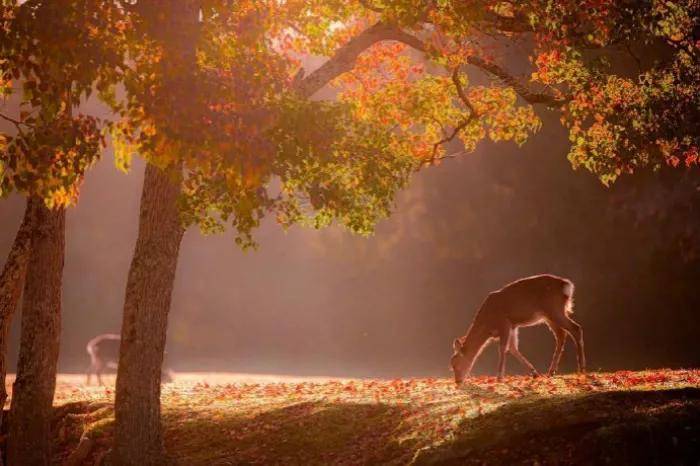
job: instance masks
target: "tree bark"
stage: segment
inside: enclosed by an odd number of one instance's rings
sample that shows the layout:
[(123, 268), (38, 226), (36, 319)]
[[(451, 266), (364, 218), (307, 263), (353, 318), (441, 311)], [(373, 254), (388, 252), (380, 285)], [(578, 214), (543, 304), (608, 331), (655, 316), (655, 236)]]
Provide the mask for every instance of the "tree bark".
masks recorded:
[[(166, 338), (166, 331), (180, 245), (184, 232), (179, 216), (178, 200), (182, 175), (182, 163), (174, 162), (166, 171), (149, 164), (146, 168), (140, 211), (139, 232), (127, 282), (115, 400), (115, 442), (109, 461), (118, 465), (162, 465), (165, 461), (160, 414), (160, 395), (161, 369)], [(200, 28), (200, 0), (146, 0), (136, 3), (148, 35), (162, 46), (163, 55), (159, 64), (163, 84), (151, 102), (158, 127), (171, 137), (178, 138), (189, 130), (192, 121), (197, 121), (196, 66), (196, 50)]]
[(51, 436), (50, 427), (59, 345), (62, 271), (64, 262), (65, 210), (61, 208), (49, 210), (41, 198), (31, 197), (28, 202), (28, 209), (35, 215), (36, 225), (31, 230), (31, 243), (24, 290), (22, 313), (20, 347), (17, 376), (13, 386), (9, 428), (7, 459), (10, 466), (48, 465), (51, 461)]
[[(0, 279), (0, 431), (2, 431), (3, 416), (5, 403), (7, 399), (6, 382), (7, 369), (6, 364), (7, 342), (9, 329), (21, 295), (21, 291), (25, 280), (31, 242), (31, 232), (34, 225), (34, 212), (30, 207), (27, 200), (24, 217), (7, 258)], [(4, 452), (0, 450), (0, 466), (2, 463)]]
[(120, 465), (162, 465), (164, 454), (160, 414), (160, 379), (166, 336), (167, 319), (173, 289), (180, 243), (184, 232), (180, 222), (177, 201), (180, 191), (180, 180), (178, 171), (174, 169), (165, 172), (150, 164), (146, 168), (140, 211), (139, 233), (127, 283), (116, 390), (115, 411), (115, 444), (110, 462)]

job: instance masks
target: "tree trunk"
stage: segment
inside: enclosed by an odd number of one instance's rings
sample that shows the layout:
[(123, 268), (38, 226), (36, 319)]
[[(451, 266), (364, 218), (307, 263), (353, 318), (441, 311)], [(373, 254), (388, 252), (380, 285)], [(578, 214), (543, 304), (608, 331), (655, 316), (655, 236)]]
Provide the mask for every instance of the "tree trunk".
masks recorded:
[[(0, 432), (3, 431), (2, 427), (4, 407), (7, 399), (6, 382), (7, 369), (6, 364), (7, 340), (10, 326), (18, 304), (25, 278), (31, 243), (31, 233), (34, 223), (34, 212), (27, 201), (24, 217), (16, 236), (0, 277)], [(3, 451), (0, 451), (0, 465), (2, 465)]]
[[(182, 163), (175, 162), (165, 172), (152, 165), (147, 165), (141, 202), (138, 238), (128, 277), (124, 308), (115, 404), (115, 443), (109, 462), (119, 465), (160, 465), (164, 463), (164, 452), (160, 414), (160, 382), (167, 323), (180, 245), (184, 232), (179, 216), (178, 202), (182, 172)], [(158, 127), (171, 137), (177, 138), (191, 129), (192, 121), (196, 121), (196, 50), (199, 33), (200, 0), (145, 0), (137, 2), (137, 9), (149, 36), (162, 46), (163, 54), (159, 64), (163, 84), (147, 107), (154, 116)]]
[(31, 248), (27, 268), (22, 310), (20, 348), (17, 376), (13, 386), (9, 427), (7, 459), (10, 466), (20, 465), (24, 466), (47, 465), (51, 462), (50, 450), (51, 442), (50, 422), (52, 417), (52, 405), (55, 387), (60, 331), (61, 288), (64, 257), (65, 212), (63, 208), (49, 210), (39, 197), (31, 197), (27, 208), (35, 212), (36, 224), (31, 233)]
[(184, 231), (179, 220), (177, 200), (180, 190), (180, 179), (178, 171), (174, 168), (166, 172), (150, 164), (146, 168), (140, 211), (139, 233), (127, 283), (121, 338), (120, 355), (117, 377), (115, 408), (115, 443), (111, 461), (119, 465), (158, 465), (163, 463), (164, 454), (160, 414), (160, 387), (161, 369), (166, 336), (167, 318), (170, 306), (180, 244)]

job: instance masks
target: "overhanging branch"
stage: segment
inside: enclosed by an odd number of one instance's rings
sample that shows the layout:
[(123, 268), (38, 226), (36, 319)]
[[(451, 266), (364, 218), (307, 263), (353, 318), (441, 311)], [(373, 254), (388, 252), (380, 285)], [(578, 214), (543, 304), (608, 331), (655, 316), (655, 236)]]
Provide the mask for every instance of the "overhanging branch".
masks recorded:
[(533, 105), (538, 104), (543, 104), (551, 108), (561, 107), (568, 99), (559, 98), (547, 93), (541, 93), (533, 91), (521, 82), (502, 67), (494, 62), (487, 61), (477, 56), (468, 56), (467, 63), (476, 67), (500, 79), (505, 84), (510, 87), (527, 102)]
[(293, 88), (301, 95), (305, 97), (310, 97), (338, 76), (353, 69), (357, 59), (361, 53), (376, 43), (388, 40), (392, 40), (404, 43), (419, 51), (426, 51), (426, 46), (417, 38), (395, 26), (381, 21), (363, 31), (337, 50), (334, 56), (327, 61), (320, 67), (304, 78), (301, 71), (293, 81)]
[[(299, 94), (305, 97), (310, 97), (338, 76), (353, 69), (357, 59), (361, 53), (376, 43), (388, 40), (398, 41), (407, 45), (418, 51), (427, 52), (427, 47), (419, 38), (393, 25), (381, 21), (368, 28), (339, 48), (335, 55), (310, 74), (304, 77), (303, 69), (295, 78), (292, 85)], [(566, 103), (567, 99), (557, 97), (547, 93), (533, 91), (502, 67), (495, 63), (476, 56), (468, 56), (467, 63), (476, 67), (499, 79), (505, 84), (510, 87), (527, 102), (531, 104), (542, 104), (555, 109)]]

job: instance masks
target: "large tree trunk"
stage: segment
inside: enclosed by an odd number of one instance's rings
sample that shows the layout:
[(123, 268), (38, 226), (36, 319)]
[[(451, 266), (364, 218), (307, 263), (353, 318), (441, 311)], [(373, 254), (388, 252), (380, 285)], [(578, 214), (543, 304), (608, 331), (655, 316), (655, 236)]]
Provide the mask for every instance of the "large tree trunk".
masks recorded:
[[(3, 411), (7, 399), (6, 382), (7, 369), (6, 364), (7, 342), (10, 325), (18, 304), (25, 278), (31, 243), (31, 232), (34, 225), (34, 210), (30, 208), (29, 201), (27, 201), (24, 217), (7, 258), (0, 279), (0, 431), (2, 431)], [(3, 451), (0, 449), (0, 466), (3, 459)]]
[(22, 311), (20, 347), (17, 375), (13, 388), (9, 428), (7, 459), (10, 466), (48, 465), (51, 461), (50, 451), (51, 439), (50, 424), (56, 377), (60, 330), (61, 288), (64, 259), (65, 209), (61, 208), (49, 210), (40, 198), (31, 197), (27, 208), (35, 212), (36, 224), (31, 233), (31, 248), (27, 268)]
[(180, 190), (179, 173), (174, 169), (166, 172), (147, 164), (141, 203), (138, 239), (128, 278), (125, 301), (115, 402), (115, 444), (111, 459), (114, 464), (125, 465), (162, 465), (164, 455), (160, 414), (160, 381), (168, 315), (173, 288), (180, 243), (184, 232), (180, 222), (177, 201)]
[[(147, 165), (141, 202), (138, 238), (128, 277), (124, 308), (115, 404), (115, 442), (110, 461), (118, 465), (162, 465), (165, 459), (160, 414), (160, 393), (161, 369), (165, 344), (167, 322), (180, 245), (184, 232), (179, 217), (178, 201), (183, 166), (176, 161), (165, 171), (151, 165)], [(160, 62), (163, 85), (153, 101), (146, 104), (156, 106), (147, 111), (154, 114), (159, 129), (176, 138), (190, 127), (196, 106), (195, 76), (200, 7), (200, 0), (143, 0), (136, 5), (148, 35), (162, 45), (163, 55)]]

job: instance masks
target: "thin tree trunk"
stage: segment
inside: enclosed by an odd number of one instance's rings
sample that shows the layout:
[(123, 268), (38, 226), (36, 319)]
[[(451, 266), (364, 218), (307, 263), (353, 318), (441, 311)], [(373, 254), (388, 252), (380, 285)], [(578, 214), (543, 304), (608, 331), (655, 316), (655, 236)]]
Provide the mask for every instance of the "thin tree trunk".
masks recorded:
[(180, 223), (177, 201), (180, 191), (179, 172), (174, 168), (166, 172), (150, 164), (146, 168), (140, 211), (139, 233), (127, 283), (116, 390), (115, 411), (115, 442), (111, 460), (116, 465), (162, 465), (164, 454), (160, 414), (160, 382), (167, 323), (180, 245), (184, 230)]
[[(0, 431), (2, 431), (3, 414), (5, 403), (7, 399), (6, 382), (7, 369), (6, 364), (7, 342), (9, 329), (18, 304), (25, 278), (31, 243), (31, 233), (34, 223), (33, 210), (29, 208), (29, 201), (27, 201), (24, 217), (7, 258), (0, 279)], [(0, 465), (2, 465), (4, 451), (0, 451)]]
[(60, 330), (61, 288), (64, 259), (65, 231), (65, 208), (49, 210), (39, 197), (30, 197), (28, 209), (35, 212), (36, 224), (31, 233), (31, 247), (24, 290), (21, 325), (20, 351), (18, 363), (17, 377), (14, 383), (10, 415), (7, 458), (10, 466), (48, 465), (51, 461), (51, 439), (50, 424), (56, 377)]

